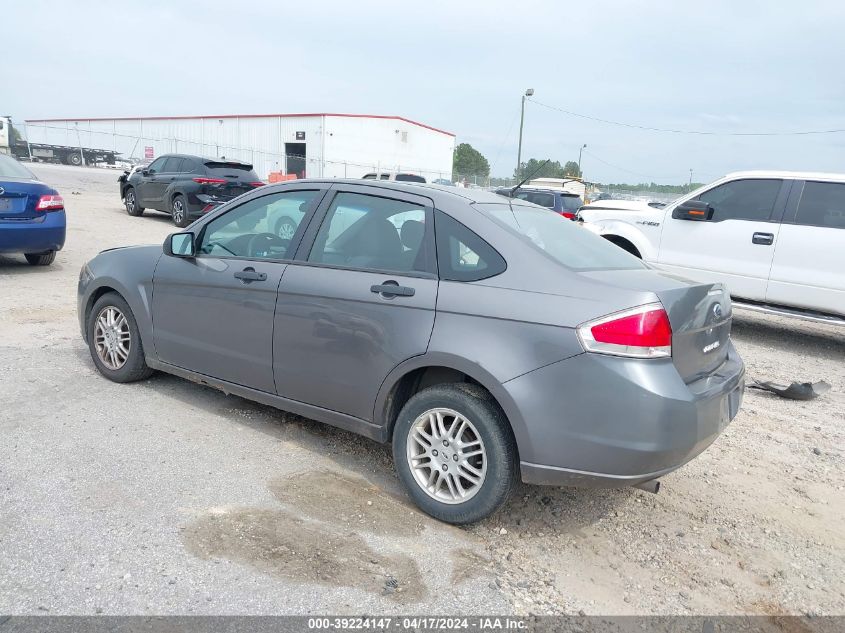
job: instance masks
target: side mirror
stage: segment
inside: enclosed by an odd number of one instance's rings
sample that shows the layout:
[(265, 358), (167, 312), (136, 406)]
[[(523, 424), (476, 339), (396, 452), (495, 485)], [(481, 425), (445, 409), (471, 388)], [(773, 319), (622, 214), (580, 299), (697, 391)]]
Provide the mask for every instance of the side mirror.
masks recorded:
[(698, 200), (691, 200), (676, 206), (672, 213), (672, 218), (677, 219), (695, 221), (708, 221), (712, 220), (714, 209), (708, 204)]
[(194, 234), (189, 232), (184, 233), (175, 233), (168, 236), (163, 245), (163, 251), (165, 255), (184, 258), (192, 258), (196, 256), (195, 247)]
[(143, 169), (142, 171), (141, 169), (141, 174), (144, 176), (148, 176), (152, 174), (150, 173), (154, 173), (154, 170)]

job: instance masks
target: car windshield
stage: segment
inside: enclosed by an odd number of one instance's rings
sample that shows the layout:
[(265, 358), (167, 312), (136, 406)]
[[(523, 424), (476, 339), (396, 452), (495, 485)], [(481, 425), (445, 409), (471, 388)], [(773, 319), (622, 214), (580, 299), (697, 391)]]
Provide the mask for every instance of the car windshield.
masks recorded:
[(19, 163), (16, 159), (6, 156), (0, 155), (0, 178), (30, 179), (35, 181), (36, 177), (28, 169)]
[(646, 267), (640, 260), (604, 239), (594, 234), (575, 223), (558, 215), (532, 205), (514, 204), (477, 203), (475, 206), (497, 222), (529, 242), (534, 247), (543, 252), (568, 268), (578, 271), (618, 269), (641, 269)]

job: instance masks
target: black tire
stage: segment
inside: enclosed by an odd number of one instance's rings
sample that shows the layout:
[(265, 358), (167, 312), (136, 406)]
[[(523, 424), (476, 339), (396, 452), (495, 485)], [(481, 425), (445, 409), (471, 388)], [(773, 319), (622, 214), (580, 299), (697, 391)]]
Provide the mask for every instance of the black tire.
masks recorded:
[[(155, 372), (145, 362), (143, 347), (136, 321), (130, 307), (120, 295), (114, 292), (109, 292), (100, 297), (94, 304), (87, 318), (86, 329), (89, 351), (96, 367), (103, 376), (115, 382), (126, 383), (146, 379)], [(98, 316), (108, 307), (117, 308), (125, 317), (130, 335), (129, 353), (123, 365), (116, 369), (108, 367), (101, 359), (97, 351), (95, 339), (95, 327)]]
[(126, 187), (124, 194), (124, 202), (127, 213), (131, 216), (136, 217), (140, 216), (144, 213), (145, 209), (138, 204), (137, 193), (133, 186)]
[(66, 155), (67, 164), (75, 166), (81, 166), (83, 162), (82, 158), (78, 152), (74, 152)]
[[(437, 384), (419, 392), (410, 398), (399, 414), (394, 428), (392, 441), (394, 461), (399, 476), (412, 499), (424, 512), (442, 521), (453, 524), (466, 524), (481, 520), (491, 515), (506, 502), (518, 480), (519, 468), (516, 444), (509, 424), (501, 410), (487, 391), (470, 383)], [(451, 409), (471, 421), (477, 430), (485, 449), (487, 465), (486, 475), (477, 492), (468, 500), (457, 503), (445, 503), (430, 496), (417, 481), (412, 473), (407, 452), (408, 437), (418, 417), (434, 408)]]
[(298, 226), (290, 217), (284, 216), (276, 223), (274, 230), (275, 234), (284, 239), (292, 240)]
[(30, 265), (37, 266), (46, 266), (52, 264), (56, 256), (56, 251), (48, 251), (50, 252), (39, 254), (33, 254), (29, 253), (25, 254), (25, 258)]
[(173, 196), (171, 203), (171, 215), (175, 225), (181, 228), (185, 228), (191, 223), (191, 219), (189, 215), (187, 203), (184, 196), (177, 194)]

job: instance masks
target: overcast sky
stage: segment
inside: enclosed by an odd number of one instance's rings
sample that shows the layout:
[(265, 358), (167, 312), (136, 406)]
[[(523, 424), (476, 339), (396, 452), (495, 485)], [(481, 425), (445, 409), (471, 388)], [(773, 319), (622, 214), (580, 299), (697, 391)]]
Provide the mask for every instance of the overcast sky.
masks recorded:
[[(541, 103), (595, 117), (646, 126), (720, 132), (778, 132), (845, 128), (845, 1), (809, 0), (799, 4), (777, 0), (633, 1), (593, 0), (578, 3), (561, 1), (385, 2), (323, 0), (314, 2), (209, 1), (45, 2), (30, 0), (4, 6), (3, 69), (0, 110), (16, 119), (35, 118), (309, 112), (396, 114), (454, 132), (458, 142), (470, 142), (490, 160), (494, 175), (511, 175), (516, 162), (520, 95), (530, 86)], [(761, 137), (698, 136), (634, 130), (577, 118), (528, 102), (522, 156), (576, 161), (580, 144), (588, 144), (582, 161), (586, 179), (602, 182), (686, 182), (691, 167), (695, 181), (708, 181), (735, 169), (770, 168), (845, 171), (845, 134)]]

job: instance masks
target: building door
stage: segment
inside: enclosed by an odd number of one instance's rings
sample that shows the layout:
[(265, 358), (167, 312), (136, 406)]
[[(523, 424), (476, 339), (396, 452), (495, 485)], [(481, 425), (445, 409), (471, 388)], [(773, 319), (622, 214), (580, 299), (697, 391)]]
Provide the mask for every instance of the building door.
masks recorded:
[(306, 143), (285, 143), (286, 165), (286, 174), (295, 174), (299, 178), (306, 178)]

